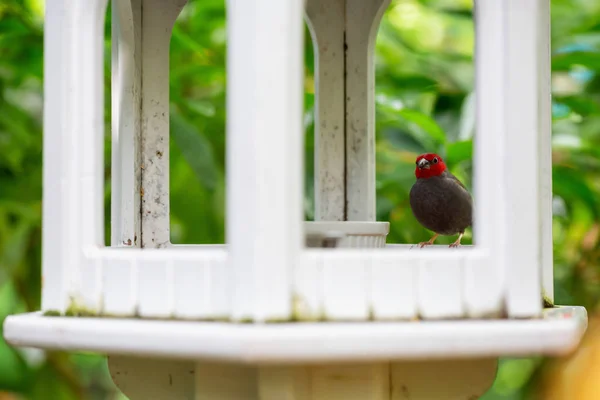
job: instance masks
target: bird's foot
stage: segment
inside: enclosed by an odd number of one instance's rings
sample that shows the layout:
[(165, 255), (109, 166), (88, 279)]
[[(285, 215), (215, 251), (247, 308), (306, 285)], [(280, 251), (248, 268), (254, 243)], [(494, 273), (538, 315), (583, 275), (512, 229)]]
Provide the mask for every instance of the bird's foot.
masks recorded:
[(464, 234), (465, 233), (460, 233), (459, 236), (456, 241), (449, 245), (449, 248), (456, 248), (461, 246), (461, 240)]
[(434, 242), (439, 235), (437, 234), (436, 234), (428, 241), (424, 242), (420, 242), (418, 246), (421, 248), (425, 247), (426, 246), (433, 245), (434, 243)]

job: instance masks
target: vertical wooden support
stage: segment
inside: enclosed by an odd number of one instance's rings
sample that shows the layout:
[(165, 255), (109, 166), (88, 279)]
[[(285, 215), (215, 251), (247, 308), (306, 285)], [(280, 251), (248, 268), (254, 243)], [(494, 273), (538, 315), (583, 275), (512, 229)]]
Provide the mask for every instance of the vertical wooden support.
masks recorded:
[[(540, 123), (542, 114), (548, 115), (549, 110), (541, 109), (540, 94), (540, 47), (548, 44), (547, 36), (542, 42), (540, 34), (541, 13), (548, 12), (548, 6), (542, 6), (550, 0), (505, 0), (508, 7), (505, 31), (507, 39), (508, 83), (505, 96), (506, 106), (506, 154), (510, 153), (510, 161), (505, 160), (506, 176), (504, 182), (508, 191), (506, 199), (509, 231), (505, 250), (508, 282), (507, 302), (508, 314), (512, 317), (534, 317), (540, 315), (542, 306), (541, 295), (541, 229), (542, 225), (540, 200), (541, 196), (540, 148), (542, 141), (546, 140), (545, 149), (549, 146), (549, 137), (543, 139)], [(543, 105), (548, 106), (547, 100)]]
[(68, 45), (68, 40), (72, 35), (72, 28), (69, 13), (69, 2), (65, 0), (57, 0), (47, 4), (45, 11), (44, 51), (44, 91), (45, 95), (44, 113), (43, 157), (44, 161), (43, 177), (42, 272), (42, 309), (63, 310), (66, 306), (66, 289), (65, 285), (70, 266), (66, 264), (66, 246), (68, 238), (61, 226), (66, 223), (68, 215), (64, 206), (67, 199), (66, 172), (64, 163), (72, 159), (65, 156), (70, 138), (66, 129), (67, 124), (69, 100), (68, 91), (72, 77), (71, 71), (70, 54), (71, 49)]
[(303, 23), (303, 0), (276, 2), (265, 0), (228, 0), (228, 85), (227, 102), (228, 114), (227, 137), (227, 238), (233, 275), (233, 318), (237, 320), (249, 318), (256, 321), (289, 317), (291, 312), (291, 297), (292, 272), (298, 261), (302, 242), (302, 105), (303, 71), (302, 63)]
[(112, 189), (111, 206), (111, 246), (130, 246), (139, 247), (141, 242), (140, 201), (141, 160), (140, 147), (141, 97), (141, 84), (142, 64), (141, 55), (142, 0), (127, 0), (123, 1), (113, 1), (112, 14), (112, 61), (112, 162), (111, 185)]
[[(95, 0), (84, 4), (79, 2), (59, 2), (47, 8), (48, 33), (45, 39), (46, 75), (45, 127), (44, 150), (44, 277), (43, 307), (65, 311), (69, 298), (78, 294), (82, 285), (82, 270), (93, 273), (95, 266), (86, 264), (83, 249), (103, 245), (103, 142), (104, 138), (103, 97), (103, 40), (106, 0)], [(58, 195), (48, 192), (59, 191)]]
[(506, 68), (506, 3), (502, 1), (478, 1), (475, 5), (475, 49), (477, 133), (474, 142), (474, 163), (475, 167), (473, 172), (475, 208), (473, 233), (476, 249), (481, 257), (468, 257), (465, 266), (464, 299), (467, 314), (475, 318), (496, 316), (504, 309), (506, 262), (506, 223), (508, 219), (506, 211), (506, 197), (505, 172), (502, 166), (508, 162), (506, 155), (509, 150), (505, 143), (506, 128), (505, 93), (509, 80)]
[(345, 30), (344, 16), (345, 10), (345, 0), (307, 0), (306, 9), (307, 21), (311, 34), (315, 51), (315, 217), (316, 221), (341, 221), (345, 219), (346, 176), (345, 155), (345, 52), (344, 48)]
[(346, 25), (345, 36), (346, 64), (345, 68), (346, 76), (346, 203), (347, 220), (356, 221), (375, 221), (375, 197), (376, 191), (375, 182), (375, 100), (374, 51), (375, 41), (381, 17), (389, 4), (389, 0), (346, 0)]
[(550, 300), (554, 301), (553, 254), (552, 211), (552, 144), (551, 140), (552, 122), (551, 75), (550, 10), (550, 0), (539, 0), (539, 21), (538, 62), (537, 67), (539, 79), (539, 105), (538, 114), (540, 119), (539, 123), (540, 181), (540, 205), (541, 211), (540, 220), (541, 250), (542, 286), (544, 293)]
[(142, 80), (142, 111), (141, 122), (142, 184), (141, 188), (142, 216), (142, 226), (141, 243), (142, 247), (160, 248), (170, 245), (169, 198), (169, 48), (173, 25), (188, 0), (143, 0), (142, 15), (142, 63), (143, 67)]

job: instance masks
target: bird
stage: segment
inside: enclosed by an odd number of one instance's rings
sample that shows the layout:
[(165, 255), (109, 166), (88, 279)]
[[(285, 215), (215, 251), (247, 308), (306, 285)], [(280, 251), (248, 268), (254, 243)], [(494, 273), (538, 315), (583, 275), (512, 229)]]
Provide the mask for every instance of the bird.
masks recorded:
[(416, 180), (410, 191), (410, 206), (415, 217), (420, 224), (435, 233), (429, 241), (419, 243), (420, 248), (433, 244), (439, 235), (450, 236), (458, 234), (458, 239), (448, 247), (459, 247), (466, 228), (472, 226), (472, 213), (473, 203), (472, 196), (462, 182), (449, 171), (443, 159), (435, 153), (427, 153), (417, 156), (415, 172)]

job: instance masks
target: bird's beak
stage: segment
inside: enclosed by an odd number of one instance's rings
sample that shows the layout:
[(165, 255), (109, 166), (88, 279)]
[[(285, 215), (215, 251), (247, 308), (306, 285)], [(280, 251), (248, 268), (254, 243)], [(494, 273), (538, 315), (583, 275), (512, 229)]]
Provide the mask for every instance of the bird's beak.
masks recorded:
[(419, 161), (417, 165), (419, 169), (429, 169), (430, 167), (430, 162), (424, 158), (420, 160)]

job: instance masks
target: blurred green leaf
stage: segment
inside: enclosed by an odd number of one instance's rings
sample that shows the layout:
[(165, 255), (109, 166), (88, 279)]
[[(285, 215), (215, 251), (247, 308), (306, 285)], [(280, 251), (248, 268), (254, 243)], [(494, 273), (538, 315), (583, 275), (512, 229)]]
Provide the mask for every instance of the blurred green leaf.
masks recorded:
[(218, 179), (217, 170), (214, 158), (211, 144), (193, 125), (183, 119), (177, 111), (171, 112), (171, 134), (174, 142), (182, 153), (187, 162), (190, 164), (198, 180), (207, 188), (211, 190), (215, 188)]

